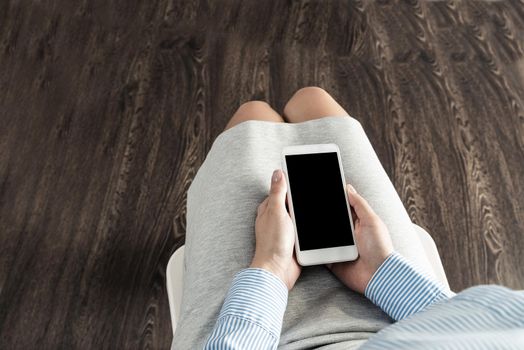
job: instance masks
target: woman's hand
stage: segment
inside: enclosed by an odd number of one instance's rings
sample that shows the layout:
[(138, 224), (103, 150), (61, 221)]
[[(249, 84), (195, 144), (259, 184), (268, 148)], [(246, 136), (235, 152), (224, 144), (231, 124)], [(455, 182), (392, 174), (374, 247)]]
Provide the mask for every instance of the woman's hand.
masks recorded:
[(255, 221), (256, 244), (255, 254), (250, 267), (266, 269), (280, 278), (286, 285), (290, 291), (301, 273), (301, 267), (298, 263), (294, 255), (295, 232), (292, 220), (286, 209), (286, 199), (287, 185), (281, 169), (276, 169), (273, 174), (269, 196), (258, 206), (256, 222)]
[(355, 261), (330, 264), (326, 266), (347, 286), (353, 290), (363, 294), (366, 287), (375, 272), (389, 255), (393, 252), (393, 247), (387, 227), (369, 205), (367, 201), (357, 193), (355, 189), (349, 184), (347, 184), (349, 202), (353, 208), (356, 215), (353, 215), (355, 230), (355, 238), (359, 254), (359, 258)]

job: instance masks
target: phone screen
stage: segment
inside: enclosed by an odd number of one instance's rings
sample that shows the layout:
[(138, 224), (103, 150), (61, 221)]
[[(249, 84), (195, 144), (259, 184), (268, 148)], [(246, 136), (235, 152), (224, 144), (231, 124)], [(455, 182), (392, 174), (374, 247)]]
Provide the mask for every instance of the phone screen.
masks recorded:
[(298, 235), (300, 250), (311, 250), (343, 246), (354, 245), (348, 210), (345, 197), (347, 195), (341, 177), (338, 159), (336, 152), (290, 155), (285, 156), (294, 212)]

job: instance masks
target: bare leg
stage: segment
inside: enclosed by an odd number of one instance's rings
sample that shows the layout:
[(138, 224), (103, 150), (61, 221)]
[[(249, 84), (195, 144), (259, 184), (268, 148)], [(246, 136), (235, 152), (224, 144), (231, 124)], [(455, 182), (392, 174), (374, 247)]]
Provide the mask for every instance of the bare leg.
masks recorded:
[(318, 87), (306, 87), (297, 91), (287, 103), (284, 109), (284, 118), (291, 123), (296, 123), (328, 116), (339, 116), (348, 115), (348, 113), (334, 100), (332, 96), (324, 90)]
[(286, 122), (276, 111), (272, 109), (268, 103), (261, 101), (248, 101), (240, 106), (228, 123), (225, 128), (226, 130), (244, 121), (251, 120), (259, 120), (277, 122)]

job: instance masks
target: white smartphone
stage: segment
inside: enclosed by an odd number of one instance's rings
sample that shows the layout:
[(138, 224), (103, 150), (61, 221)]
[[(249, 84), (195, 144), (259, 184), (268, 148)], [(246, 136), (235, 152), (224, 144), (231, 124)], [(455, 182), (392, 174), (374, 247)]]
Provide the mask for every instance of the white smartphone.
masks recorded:
[(282, 152), (282, 166), (288, 186), (287, 196), (289, 212), (294, 224), (296, 237), (295, 244), (296, 256), (300, 265), (305, 266), (355, 260), (359, 257), (354, 237), (354, 227), (346, 190), (346, 184), (341, 160), (339, 147), (335, 144), (312, 144), (285, 147)]

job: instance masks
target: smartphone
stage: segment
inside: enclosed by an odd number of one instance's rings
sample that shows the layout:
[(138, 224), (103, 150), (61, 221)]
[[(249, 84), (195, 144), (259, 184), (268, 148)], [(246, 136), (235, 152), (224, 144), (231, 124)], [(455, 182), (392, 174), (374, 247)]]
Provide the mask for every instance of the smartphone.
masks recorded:
[(289, 212), (294, 224), (296, 237), (295, 244), (296, 256), (300, 265), (305, 266), (355, 260), (359, 257), (354, 237), (354, 227), (346, 190), (346, 185), (339, 148), (335, 143), (325, 144), (298, 145), (285, 147), (282, 152), (282, 167), (288, 185), (287, 196)]

